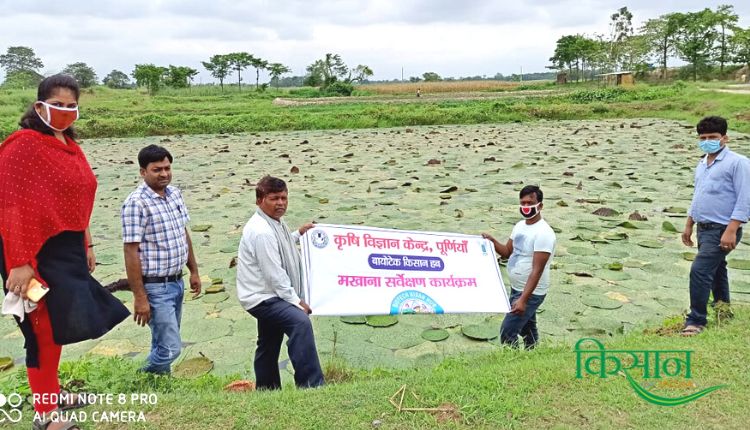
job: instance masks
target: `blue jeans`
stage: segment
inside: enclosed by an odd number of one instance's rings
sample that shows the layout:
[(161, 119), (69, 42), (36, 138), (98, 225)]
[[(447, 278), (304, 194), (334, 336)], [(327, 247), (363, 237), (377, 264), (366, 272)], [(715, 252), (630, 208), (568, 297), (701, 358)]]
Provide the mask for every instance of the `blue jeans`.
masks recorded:
[(296, 386), (302, 388), (316, 387), (324, 384), (324, 378), (317, 353), (310, 317), (301, 309), (279, 298), (275, 297), (264, 301), (248, 311), (257, 320), (258, 338), (254, 364), (257, 389), (281, 389), (281, 382), (278, 363), (283, 336), (287, 335), (289, 339), (287, 343), (289, 356), (295, 372), (294, 377)]
[[(712, 224), (706, 228), (698, 227), (697, 231), (698, 253), (691, 266), (689, 287), (690, 293), (690, 312), (686, 318), (686, 325), (707, 325), (707, 307), (709, 299), (709, 295), (713, 294), (714, 304), (718, 301), (730, 303), (726, 256), (729, 254), (720, 248), (721, 237), (727, 228), (719, 224)], [(737, 243), (742, 239), (742, 229), (737, 230)]]
[[(536, 345), (539, 339), (536, 322), (536, 312), (538, 308), (544, 301), (546, 295), (536, 295), (532, 294), (527, 302), (525, 311), (522, 315), (518, 315), (510, 313), (506, 314), (500, 330), (500, 336), (501, 342), (516, 347), (520, 346), (518, 336), (521, 336), (526, 349), (533, 349)], [(511, 307), (522, 295), (521, 291), (512, 290), (510, 298)]]
[(149, 324), (152, 335), (151, 351), (147, 359), (147, 364), (142, 370), (148, 372), (160, 374), (166, 374), (171, 372), (170, 364), (175, 361), (181, 352), (182, 346), (180, 335), (180, 327), (184, 289), (184, 284), (182, 279), (174, 282), (158, 283), (148, 283), (144, 285), (146, 291), (151, 312), (151, 317)]

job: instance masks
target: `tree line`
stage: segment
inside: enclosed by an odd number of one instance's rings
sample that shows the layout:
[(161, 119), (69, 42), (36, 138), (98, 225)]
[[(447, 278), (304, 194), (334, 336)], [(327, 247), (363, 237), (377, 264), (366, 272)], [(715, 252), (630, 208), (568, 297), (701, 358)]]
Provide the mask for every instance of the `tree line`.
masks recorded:
[[(222, 91), (225, 84), (232, 76), (236, 76), (236, 84), (241, 91), (244, 71), (251, 67), (255, 69), (255, 90), (264, 91), (269, 83), (260, 84), (260, 71), (269, 71), (271, 85), (279, 86), (282, 75), (290, 73), (292, 69), (281, 63), (268, 61), (247, 52), (233, 52), (235, 53), (213, 55), (206, 61), (200, 62), (210, 75), (218, 80)], [(186, 88), (191, 86), (195, 77), (200, 72), (192, 67), (170, 65), (166, 67), (150, 64), (136, 64), (130, 76), (119, 70), (113, 70), (101, 81), (105, 85), (112, 88), (146, 87), (151, 95), (163, 87)], [(315, 61), (306, 68), (307, 73), (300, 84), (318, 87), (323, 91), (346, 95), (351, 95), (354, 83), (364, 81), (374, 73), (369, 66), (359, 65), (350, 69), (338, 54), (327, 53), (323, 58)], [(6, 54), (0, 55), (0, 66), (7, 72), (3, 87), (35, 87), (43, 78), (39, 71), (44, 67), (42, 60), (36, 56), (32, 48), (21, 46), (8, 47)], [(98, 78), (93, 68), (82, 62), (66, 65), (62, 72), (75, 77), (83, 89), (99, 84)], [(135, 82), (130, 81), (131, 76)]]
[(710, 77), (718, 66), (718, 78), (727, 78), (727, 65), (750, 66), (750, 28), (741, 28), (738, 24), (739, 18), (732, 5), (720, 5), (714, 10), (708, 8), (695, 12), (677, 12), (665, 14), (647, 21), (637, 29), (632, 26), (633, 14), (624, 6), (610, 16), (609, 33), (589, 35), (566, 35), (559, 38), (548, 68), (566, 72), (575, 80), (591, 78), (596, 73), (619, 71), (632, 71), (641, 76), (654, 69), (660, 69), (660, 79), (667, 79), (667, 64), (670, 59), (678, 58), (688, 64), (685, 70), (693, 80)]

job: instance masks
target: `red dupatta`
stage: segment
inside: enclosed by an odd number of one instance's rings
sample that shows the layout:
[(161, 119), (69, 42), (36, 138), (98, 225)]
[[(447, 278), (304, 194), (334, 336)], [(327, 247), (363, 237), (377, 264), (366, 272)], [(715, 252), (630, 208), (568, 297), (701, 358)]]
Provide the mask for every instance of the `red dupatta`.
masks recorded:
[(46, 241), (64, 231), (84, 231), (88, 226), (93, 208), (97, 182), (93, 172), (81, 149), (73, 140), (66, 137), (67, 145), (50, 135), (27, 129), (12, 133), (0, 146), (0, 235), (3, 241), (3, 253), (7, 270), (28, 264), (32, 265), (38, 277), (36, 257)]

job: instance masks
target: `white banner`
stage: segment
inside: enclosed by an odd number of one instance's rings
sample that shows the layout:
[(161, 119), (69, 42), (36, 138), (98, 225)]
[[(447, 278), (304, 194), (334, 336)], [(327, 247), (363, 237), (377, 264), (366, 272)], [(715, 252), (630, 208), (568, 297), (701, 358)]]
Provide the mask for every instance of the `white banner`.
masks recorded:
[(318, 224), (302, 237), (302, 253), (308, 303), (315, 315), (333, 315), (337, 316), (424, 313), (508, 313), (511, 308), (492, 244), (480, 236), (445, 233), (407, 231), (367, 227)]

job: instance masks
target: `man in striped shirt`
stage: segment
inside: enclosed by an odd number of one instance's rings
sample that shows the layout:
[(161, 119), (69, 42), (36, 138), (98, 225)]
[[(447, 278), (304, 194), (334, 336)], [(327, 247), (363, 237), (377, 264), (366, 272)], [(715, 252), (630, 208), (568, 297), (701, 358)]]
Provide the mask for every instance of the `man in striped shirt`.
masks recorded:
[(188, 212), (179, 189), (170, 185), (172, 174), (171, 170), (172, 156), (165, 148), (150, 144), (137, 154), (143, 181), (125, 200), (121, 211), (125, 261), (129, 285), (134, 295), (134, 320), (141, 326), (148, 324), (152, 334), (152, 347), (143, 371), (160, 374), (170, 373), (172, 363), (181, 353), (180, 325), (184, 288), (181, 271), (186, 264), (190, 272), (190, 283), (192, 292), (198, 295), (201, 291), (201, 283), (196, 260), (187, 227), (189, 220)]

